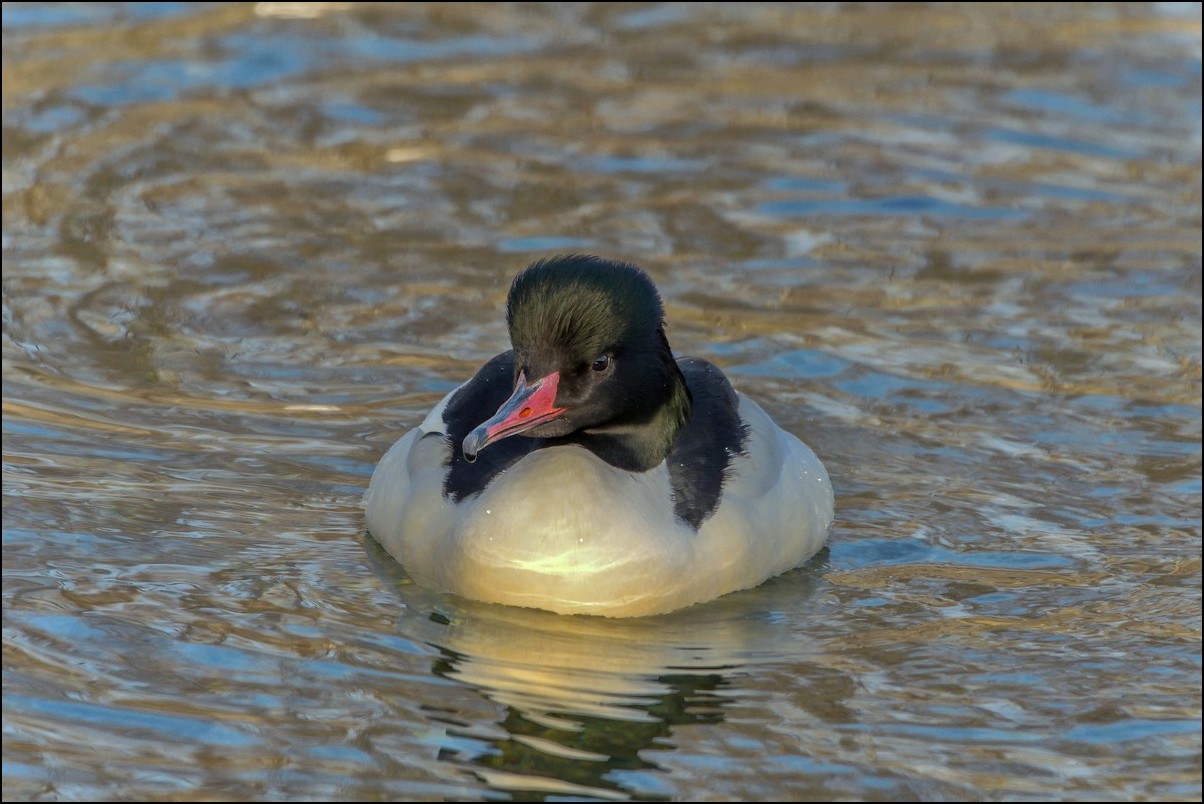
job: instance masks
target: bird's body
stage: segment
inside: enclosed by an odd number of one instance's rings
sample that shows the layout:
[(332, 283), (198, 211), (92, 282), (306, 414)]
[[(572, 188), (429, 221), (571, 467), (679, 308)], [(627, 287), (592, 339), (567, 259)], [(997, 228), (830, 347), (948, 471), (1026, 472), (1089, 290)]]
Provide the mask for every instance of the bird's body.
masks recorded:
[(368, 530), (421, 583), (478, 600), (573, 613), (625, 616), (663, 613), (752, 586), (803, 562), (823, 546), (833, 514), (833, 490), (823, 465), (810, 449), (775, 425), (757, 404), (734, 391), (719, 369), (703, 360), (673, 358), (664, 335), (660, 301), (649, 279), (634, 267), (589, 257), (568, 257), (537, 263), (516, 278), (507, 303), (513, 350), (499, 355), (436, 406), (420, 426), (395, 443), (376, 468), (366, 498)]

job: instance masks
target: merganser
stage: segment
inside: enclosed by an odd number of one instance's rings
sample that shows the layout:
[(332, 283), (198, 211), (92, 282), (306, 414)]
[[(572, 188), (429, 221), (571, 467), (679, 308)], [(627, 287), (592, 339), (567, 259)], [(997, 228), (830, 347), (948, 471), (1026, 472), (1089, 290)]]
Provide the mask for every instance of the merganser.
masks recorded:
[(367, 530), (419, 583), (476, 600), (576, 614), (622, 617), (665, 613), (761, 583), (806, 561), (824, 545), (833, 518), (834, 494), (826, 469), (810, 448), (782, 429), (754, 402), (733, 389), (719, 368), (700, 358), (675, 359), (665, 336), (663, 306), (653, 282), (636, 266), (592, 256), (570, 255), (537, 261), (516, 276), (508, 293), (506, 313), (512, 349), (492, 358), (470, 380), (445, 396), (420, 425), (391, 446), (375, 469), (365, 498)]

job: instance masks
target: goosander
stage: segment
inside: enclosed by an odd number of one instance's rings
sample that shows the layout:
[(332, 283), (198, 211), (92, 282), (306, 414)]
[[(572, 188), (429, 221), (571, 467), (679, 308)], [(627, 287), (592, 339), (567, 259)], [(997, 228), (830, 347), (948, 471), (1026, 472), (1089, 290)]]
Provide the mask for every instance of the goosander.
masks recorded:
[(576, 614), (622, 617), (665, 613), (761, 583), (804, 562), (823, 547), (833, 518), (834, 494), (826, 469), (811, 449), (781, 428), (754, 402), (734, 389), (719, 369), (702, 359), (675, 359), (665, 336), (663, 306), (653, 282), (637, 266), (590, 256), (570, 255), (537, 261), (516, 276), (508, 293), (506, 316), (512, 348), (490, 360), (468, 381), (445, 396), (417, 427), (391, 446), (374, 470), (365, 499), (367, 527), (371, 535), (421, 584), (476, 600)]

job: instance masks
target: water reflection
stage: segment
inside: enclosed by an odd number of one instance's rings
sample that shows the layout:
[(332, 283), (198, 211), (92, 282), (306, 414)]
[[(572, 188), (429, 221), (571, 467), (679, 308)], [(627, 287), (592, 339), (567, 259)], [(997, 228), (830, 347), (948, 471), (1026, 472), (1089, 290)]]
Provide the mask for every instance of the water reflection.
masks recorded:
[[(431, 712), (432, 719), (445, 723), (451, 733), (479, 739), (482, 731), (490, 736), (470, 749), (441, 749), (439, 759), (471, 766), (487, 785), (525, 799), (564, 795), (585, 795), (612, 798), (634, 795), (653, 800), (668, 798), (624, 785), (615, 778), (648, 779), (639, 772), (662, 771), (656, 753), (674, 750), (674, 734), (681, 726), (717, 726), (742, 697), (741, 681), (758, 666), (782, 664), (804, 673), (817, 648), (791, 634), (789, 612), (812, 602), (828, 557), (827, 548), (804, 566), (758, 589), (739, 592), (701, 606), (658, 617), (615, 619), (585, 616), (563, 616), (537, 610), (478, 603), (428, 591), (409, 581), (401, 567), (368, 536), (364, 545), (376, 572), (396, 590), (403, 606), (397, 630), (438, 650), (431, 672), (470, 687), (501, 707), (500, 734), (486, 724), (463, 721), (453, 711)], [(830, 714), (840, 710), (840, 699), (827, 698), (822, 704)]]

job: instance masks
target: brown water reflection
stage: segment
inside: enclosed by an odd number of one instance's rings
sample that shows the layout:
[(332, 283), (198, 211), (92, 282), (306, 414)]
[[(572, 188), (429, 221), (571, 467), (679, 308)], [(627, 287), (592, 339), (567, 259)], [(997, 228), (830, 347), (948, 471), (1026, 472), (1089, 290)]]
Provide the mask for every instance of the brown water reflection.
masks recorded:
[[(8, 4), (4, 8), (4, 798), (541, 798), (771, 800), (1198, 798), (1200, 794), (1201, 288), (1200, 19), (1198, 5), (980, 6), (577, 4)], [(505, 342), (501, 306), (509, 277), (532, 258), (574, 249), (639, 261), (661, 285), (677, 349), (710, 358), (825, 460), (838, 495), (831, 548), (807, 566), (755, 589), (664, 618), (615, 623), (479, 605), (418, 589), (364, 534), (360, 496), (382, 451)]]

